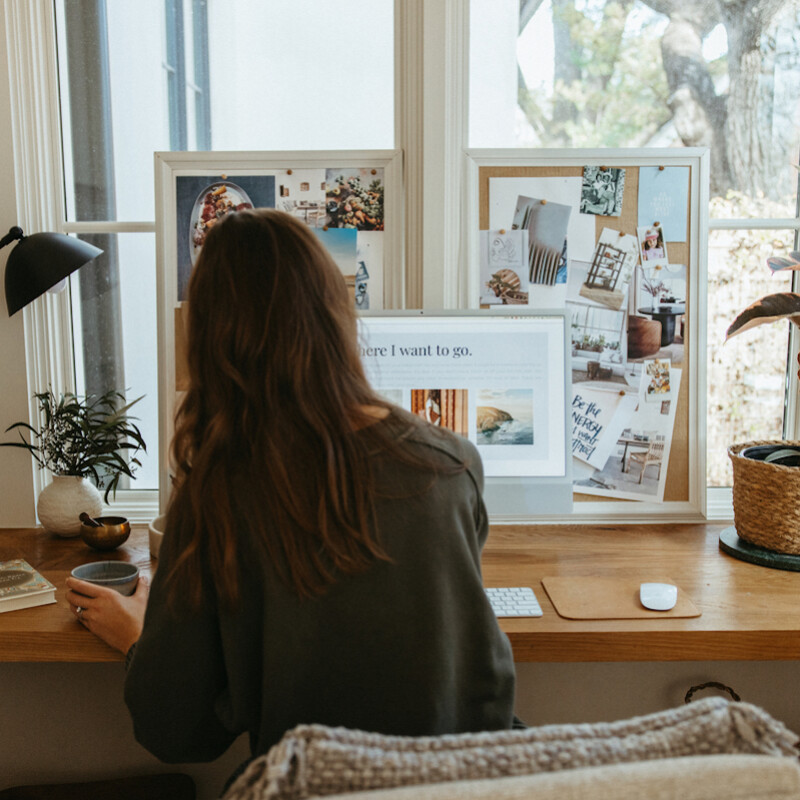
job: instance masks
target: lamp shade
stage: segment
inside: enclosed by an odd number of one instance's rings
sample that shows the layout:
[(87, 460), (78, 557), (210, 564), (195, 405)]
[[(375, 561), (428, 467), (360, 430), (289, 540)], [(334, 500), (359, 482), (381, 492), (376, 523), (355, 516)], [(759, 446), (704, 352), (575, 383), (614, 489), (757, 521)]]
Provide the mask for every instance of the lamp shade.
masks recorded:
[(14, 227), (0, 242), (0, 248), (17, 238), (18, 240), (7, 261), (5, 272), (5, 292), (9, 316), (24, 307), (82, 266), (102, 253), (101, 249), (89, 243), (64, 234), (45, 232), (24, 236), (20, 228)]

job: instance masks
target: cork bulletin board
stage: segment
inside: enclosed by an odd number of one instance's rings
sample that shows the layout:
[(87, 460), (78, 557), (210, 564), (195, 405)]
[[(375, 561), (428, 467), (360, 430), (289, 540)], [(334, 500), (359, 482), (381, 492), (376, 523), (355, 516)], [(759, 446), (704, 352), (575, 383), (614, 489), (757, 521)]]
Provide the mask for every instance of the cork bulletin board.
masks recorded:
[[(492, 305), (519, 304), (543, 308), (567, 308), (571, 312), (574, 519), (626, 521), (653, 520), (695, 521), (705, 518), (705, 304), (709, 165), (707, 149), (677, 149), (467, 151), (467, 172), (470, 180), (468, 270), (471, 305), (490, 310)], [(603, 407), (605, 444), (586, 438), (584, 409)]]

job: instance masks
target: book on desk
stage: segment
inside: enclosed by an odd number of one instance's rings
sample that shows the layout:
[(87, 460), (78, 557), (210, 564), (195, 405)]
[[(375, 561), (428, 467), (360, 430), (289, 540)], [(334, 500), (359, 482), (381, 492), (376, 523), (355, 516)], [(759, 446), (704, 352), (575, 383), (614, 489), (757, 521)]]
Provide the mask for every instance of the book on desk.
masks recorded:
[(0, 562), (0, 613), (10, 611), (47, 604), (55, 603), (55, 586), (45, 578), (23, 559), (15, 559), (8, 561)]

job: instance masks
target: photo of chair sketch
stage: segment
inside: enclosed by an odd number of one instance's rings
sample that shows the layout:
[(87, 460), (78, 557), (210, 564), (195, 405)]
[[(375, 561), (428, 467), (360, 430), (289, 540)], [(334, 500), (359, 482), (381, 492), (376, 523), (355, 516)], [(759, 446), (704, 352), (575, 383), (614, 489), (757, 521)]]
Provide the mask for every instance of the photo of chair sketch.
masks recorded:
[(658, 465), (658, 477), (660, 480), (660, 472), (664, 454), (665, 439), (664, 435), (656, 435), (651, 438), (647, 451), (638, 452), (632, 452), (628, 458), (628, 466), (626, 471), (630, 471), (631, 462), (638, 464), (641, 470), (639, 477), (639, 483), (642, 482), (646, 468), (651, 465)]

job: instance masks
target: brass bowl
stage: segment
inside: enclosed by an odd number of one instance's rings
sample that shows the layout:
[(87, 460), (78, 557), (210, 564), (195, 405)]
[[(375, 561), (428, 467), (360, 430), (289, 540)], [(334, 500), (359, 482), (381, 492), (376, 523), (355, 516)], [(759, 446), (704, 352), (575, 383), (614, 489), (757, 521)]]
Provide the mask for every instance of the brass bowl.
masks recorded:
[(107, 517), (95, 517), (96, 521), (101, 523), (100, 528), (81, 523), (80, 537), (87, 545), (97, 550), (105, 551), (112, 550), (123, 544), (129, 538), (131, 527), (129, 521), (123, 517), (111, 516)]

